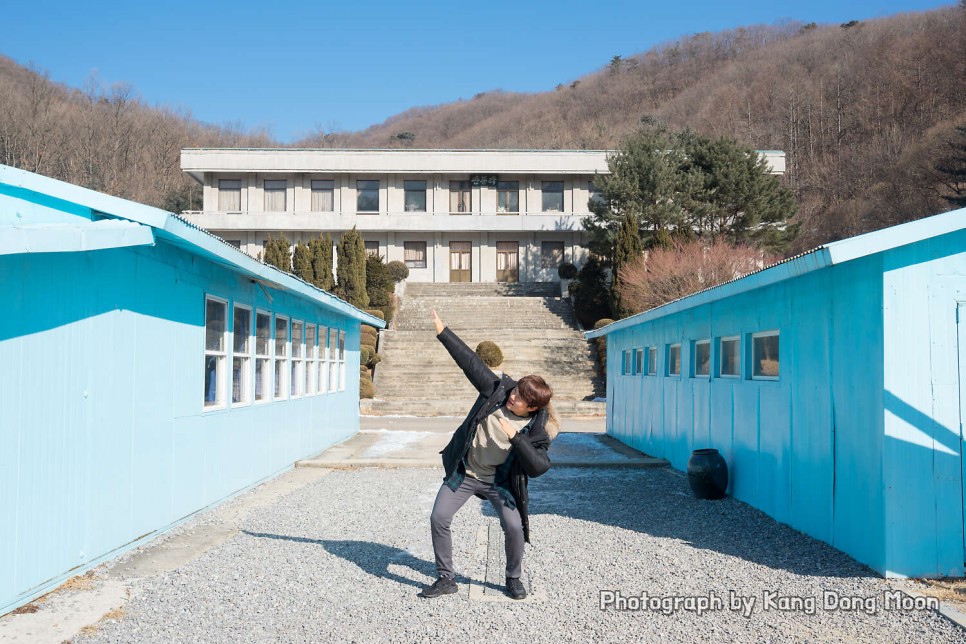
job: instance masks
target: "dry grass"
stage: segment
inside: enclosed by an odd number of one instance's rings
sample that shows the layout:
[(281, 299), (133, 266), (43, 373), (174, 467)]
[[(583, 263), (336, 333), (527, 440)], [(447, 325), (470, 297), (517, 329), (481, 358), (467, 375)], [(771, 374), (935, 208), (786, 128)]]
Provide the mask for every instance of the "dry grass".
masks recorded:
[(966, 579), (950, 578), (944, 578), (940, 579), (922, 579), (918, 580), (925, 586), (923, 593), (954, 605), (961, 610), (966, 610)]
[(50, 594), (68, 591), (81, 591), (94, 589), (95, 580), (94, 570), (88, 570), (85, 574), (72, 577), (63, 583)]
[(19, 607), (11, 612), (12, 615), (30, 614), (38, 612), (40, 609), (35, 603), (30, 603)]

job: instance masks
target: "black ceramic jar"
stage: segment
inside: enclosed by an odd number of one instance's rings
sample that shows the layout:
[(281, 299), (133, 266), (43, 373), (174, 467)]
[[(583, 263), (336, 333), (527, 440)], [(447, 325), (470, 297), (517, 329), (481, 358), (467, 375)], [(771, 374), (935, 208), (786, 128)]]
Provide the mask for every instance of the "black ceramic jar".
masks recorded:
[(728, 474), (726, 462), (716, 449), (707, 448), (694, 450), (688, 462), (688, 481), (695, 496), (700, 499), (720, 499), (724, 497), (728, 486)]

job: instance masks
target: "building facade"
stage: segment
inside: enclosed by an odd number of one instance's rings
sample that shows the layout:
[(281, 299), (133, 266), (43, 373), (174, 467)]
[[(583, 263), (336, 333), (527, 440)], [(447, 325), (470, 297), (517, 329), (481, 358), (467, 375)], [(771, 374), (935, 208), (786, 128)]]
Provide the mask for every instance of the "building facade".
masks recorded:
[(172, 214), (23, 171), (0, 165), (0, 281), (5, 313), (0, 320), (0, 556), (0, 615), (13, 609), (100, 562), (139, 545), (200, 510), (217, 503), (356, 433), (359, 425), (359, 335), (362, 322), (380, 327), (385, 323), (292, 276), (257, 261)]
[[(564, 261), (580, 265), (585, 255), (586, 237), (581, 220), (591, 214), (587, 203), (594, 197), (593, 177), (608, 172), (607, 151), (483, 150), (185, 149), (181, 155), (181, 168), (203, 185), (203, 211), (185, 213), (186, 218), (256, 257), (268, 236), (282, 232), (291, 243), (306, 242), (328, 231), (336, 241), (342, 232), (357, 227), (371, 252), (408, 264), (411, 282), (536, 282), (557, 280), (557, 267)], [(776, 174), (784, 173), (784, 153), (762, 152)]]
[(766, 269), (586, 333), (586, 338), (607, 337), (607, 432), (683, 471), (694, 448), (717, 448), (729, 465), (729, 493), (792, 527), (832, 545), (887, 576), (963, 576), (966, 530), (963, 419), (966, 414), (966, 208), (829, 244)]

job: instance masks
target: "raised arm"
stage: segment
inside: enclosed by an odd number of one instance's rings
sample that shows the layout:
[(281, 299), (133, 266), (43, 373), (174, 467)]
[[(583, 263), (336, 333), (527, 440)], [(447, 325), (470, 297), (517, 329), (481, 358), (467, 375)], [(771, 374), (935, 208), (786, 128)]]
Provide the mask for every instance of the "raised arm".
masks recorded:
[(443, 345), (457, 364), (463, 371), (470, 383), (481, 393), (491, 393), (496, 383), (499, 379), (483, 362), (477, 354), (472, 350), (450, 329), (443, 324), (435, 310), (433, 310), (433, 319), (437, 334), (437, 338)]

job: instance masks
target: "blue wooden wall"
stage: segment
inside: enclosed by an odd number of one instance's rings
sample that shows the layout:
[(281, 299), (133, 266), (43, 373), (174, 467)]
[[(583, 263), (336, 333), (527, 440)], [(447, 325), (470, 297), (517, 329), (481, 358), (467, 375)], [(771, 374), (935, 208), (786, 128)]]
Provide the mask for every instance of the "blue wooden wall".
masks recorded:
[[(0, 255), (0, 291), (4, 296), (0, 334), (0, 614), (54, 586), (59, 581), (116, 553), (204, 508), (230, 496), (357, 432), (359, 323), (302, 297), (269, 288), (271, 303), (262, 288), (244, 276), (161, 241), (156, 246), (88, 252)], [(347, 331), (345, 391), (244, 407), (203, 412), (205, 294), (236, 302)]]
[[(835, 546), (886, 575), (963, 575), (963, 500), (955, 314), (955, 300), (965, 301), (966, 235), (960, 232), (855, 260), (614, 331), (608, 335), (608, 433), (643, 451), (666, 459), (683, 471), (693, 448), (716, 447), (729, 463), (730, 493), (787, 524)], [(741, 379), (691, 377), (693, 341), (712, 338), (713, 361), (717, 362), (718, 338), (740, 335), (743, 358)], [(778, 381), (749, 380), (750, 333), (779, 329), (781, 375)], [(621, 351), (657, 345), (657, 375), (621, 375)], [(682, 343), (682, 377), (665, 377), (666, 346)], [(918, 425), (929, 440), (918, 446), (894, 427), (899, 418)]]

